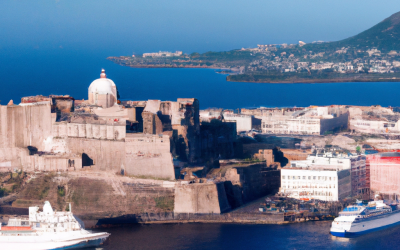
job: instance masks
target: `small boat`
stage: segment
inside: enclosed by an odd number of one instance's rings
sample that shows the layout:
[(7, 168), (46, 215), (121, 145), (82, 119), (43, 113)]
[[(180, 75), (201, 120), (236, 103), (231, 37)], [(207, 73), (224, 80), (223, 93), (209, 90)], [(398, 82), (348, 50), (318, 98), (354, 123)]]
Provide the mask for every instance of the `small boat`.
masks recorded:
[(105, 232), (97, 233), (85, 230), (82, 222), (71, 213), (71, 204), (68, 212), (54, 212), (49, 202), (45, 201), (42, 212), (39, 211), (39, 207), (29, 207), (29, 218), (23, 217), (10, 218), (6, 226), (0, 226), (0, 245), (1, 249), (23, 250), (64, 249), (74, 249), (88, 247), (95, 247), (103, 244), (110, 234)]

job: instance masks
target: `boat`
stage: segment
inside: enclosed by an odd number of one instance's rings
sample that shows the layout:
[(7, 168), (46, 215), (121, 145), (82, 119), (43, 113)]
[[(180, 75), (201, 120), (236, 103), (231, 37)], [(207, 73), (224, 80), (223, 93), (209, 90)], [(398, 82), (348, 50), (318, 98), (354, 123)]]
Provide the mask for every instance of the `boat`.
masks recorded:
[(334, 236), (343, 237), (351, 237), (375, 231), (399, 224), (400, 224), (400, 207), (397, 203), (393, 204), (387, 204), (381, 200), (376, 201), (372, 201), (365, 204), (359, 201), (354, 205), (347, 206), (343, 211), (339, 213), (339, 217), (335, 218), (330, 229), (330, 233)]
[(22, 250), (73, 249), (88, 247), (95, 247), (103, 244), (110, 234), (105, 232), (92, 232), (84, 229), (83, 222), (73, 215), (71, 209), (71, 203), (69, 206), (69, 211), (63, 212), (54, 211), (48, 201), (44, 202), (43, 211), (39, 211), (39, 207), (29, 207), (29, 217), (22, 217), (9, 218), (7, 225), (2, 226), (0, 222), (0, 248), (5, 249)]

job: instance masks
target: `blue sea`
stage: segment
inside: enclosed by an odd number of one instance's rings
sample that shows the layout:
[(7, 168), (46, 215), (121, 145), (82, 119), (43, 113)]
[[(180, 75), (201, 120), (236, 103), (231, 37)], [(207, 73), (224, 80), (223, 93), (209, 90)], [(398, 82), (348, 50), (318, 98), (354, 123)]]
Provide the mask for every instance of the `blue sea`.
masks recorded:
[(226, 250), (247, 249), (251, 250), (256, 249), (291, 249), (295, 250), (322, 249), (358, 249), (362, 250), (373, 249), (399, 249), (400, 226), (391, 228), (360, 236), (356, 238), (340, 238), (329, 235), (330, 221), (322, 221), (320, 222), (309, 222), (284, 225), (260, 225), (238, 224), (176, 224), (154, 225), (136, 225), (129, 227), (115, 228), (111, 228), (95, 231), (106, 231), (112, 234), (109, 239), (108, 245), (95, 249), (113, 250), (111, 249), (126, 250), (130, 249), (147, 250), (167, 250), (182, 249), (200, 250), (205, 249)]
[(98, 77), (102, 68), (106, 69), (107, 76), (116, 83), (122, 99), (127, 100), (146, 100), (150, 99), (173, 100), (180, 98), (194, 97), (199, 99), (201, 108), (218, 107), (233, 109), (245, 107), (276, 107), (342, 104), (349, 105), (367, 105), (400, 106), (400, 99), (398, 95), (400, 91), (400, 83), (341, 83), (319, 84), (271, 84), (227, 82), (226, 75), (218, 74), (212, 69), (139, 69), (120, 66), (106, 60), (107, 56), (118, 56), (118, 54), (101, 51), (86, 51), (55, 48), (51, 50), (29, 49), (25, 51), (0, 50), (0, 75), (1, 83), (0, 100), (2, 105), (7, 104), (9, 100), (13, 99), (15, 103), (19, 103), (21, 97), (32, 95), (67, 94), (78, 99), (87, 99), (88, 88), (91, 82)]

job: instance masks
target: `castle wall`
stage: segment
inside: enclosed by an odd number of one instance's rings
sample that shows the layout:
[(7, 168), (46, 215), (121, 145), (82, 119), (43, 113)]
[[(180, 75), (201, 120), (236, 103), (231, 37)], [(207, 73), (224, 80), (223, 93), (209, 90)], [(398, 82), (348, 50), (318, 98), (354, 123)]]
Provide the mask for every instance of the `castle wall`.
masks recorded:
[(70, 137), (66, 139), (67, 145), (71, 153), (76, 154), (87, 154), (90, 159), (93, 160), (93, 165), (96, 165), (97, 168), (101, 170), (117, 171), (119, 172), (125, 163), (125, 142), (123, 141), (98, 140), (94, 139), (80, 138), (74, 138)]
[(37, 154), (31, 155), (29, 154), (29, 150), (25, 148), (0, 148), (0, 171), (11, 171), (15, 169), (21, 169), (28, 172), (37, 171), (66, 171), (77, 170), (82, 169), (82, 158), (78, 155), (41, 155)]
[[(68, 171), (82, 168), (82, 157), (85, 157), (85, 166), (94, 165), (100, 170), (119, 172), (126, 169), (126, 174), (148, 176), (156, 178), (171, 179), (175, 177), (170, 150), (170, 141), (168, 136), (148, 135), (136, 134), (143, 139), (134, 141), (128, 139), (125, 143), (126, 127), (122, 125), (116, 125), (114, 121), (112, 125), (59, 122), (54, 122), (52, 118), (50, 103), (5, 106), (0, 106), (0, 167), (9, 169), (14, 168), (20, 168), (29, 171)], [(32, 152), (42, 151), (47, 153), (39, 156), (38, 154), (30, 155), (28, 146), (36, 147)], [(70, 155), (76, 155), (80, 160), (73, 160)], [(74, 167), (71, 166), (72, 159), (74, 163)], [(138, 155), (144, 152), (143, 157)]]
[(197, 184), (192, 184), (176, 186), (175, 191), (175, 202), (174, 213), (188, 213), (201, 214), (212, 213), (219, 214), (226, 211), (230, 209), (226, 195), (223, 183), (201, 183)]
[(51, 137), (52, 126), (52, 122), (51, 109), (50, 104), (43, 105), (34, 105), (24, 106), (25, 121), (26, 121), (25, 127), (26, 131), (25, 140), (24, 146), (32, 146), (36, 147), (39, 151), (44, 150), (45, 144), (44, 146), (44, 141), (49, 137)]
[(171, 180), (175, 179), (174, 169), (170, 152), (170, 143), (169, 136), (163, 135), (164, 136), (139, 134), (128, 134), (125, 140), (125, 159), (126, 157), (125, 173), (129, 175), (144, 176), (167, 179)]
[(28, 160), (29, 153), (28, 149), (19, 148), (13, 147), (14, 148), (7, 147), (9, 148), (0, 148), (0, 171), (2, 170), (7, 171), (11, 170), (15, 168), (19, 169), (29, 164), (29, 158)]
[(39, 171), (61, 171), (63, 172), (68, 171), (72, 171), (82, 169), (82, 158), (78, 156), (60, 156), (50, 155), (40, 156), (36, 154), (37, 155), (29, 156), (30, 160), (30, 170)]
[[(225, 180), (231, 183), (233, 189), (239, 187), (241, 195), (241, 202), (239, 199), (239, 203), (243, 202), (244, 203), (248, 202), (266, 195), (270, 194), (279, 189), (280, 185), (280, 171), (272, 168), (268, 168), (264, 162), (259, 164), (254, 164), (247, 166), (235, 166), (227, 170), (225, 176)], [(228, 190), (233, 192), (236, 190)]]
[(6, 111), (7, 113), (7, 136), (6, 141), (7, 139), (9, 143), (8, 146), (11, 147), (24, 147), (29, 145), (25, 145), (24, 135), (26, 135), (26, 130), (24, 129), (25, 125), (25, 117), (23, 113), (24, 109), (22, 106), (13, 106), (11, 107), (7, 107)]
[(53, 124), (52, 133), (53, 137), (72, 137), (93, 139), (112, 140), (124, 140), (126, 135), (126, 130), (125, 126), (104, 125), (96, 124), (86, 124), (74, 123), (58, 122)]
[(49, 102), (44, 104), (36, 105), (25, 105), (1, 106), (0, 111), (0, 147), (24, 147), (31, 146), (35, 147), (39, 150), (44, 150), (46, 139), (52, 135), (52, 119), (50, 106)]

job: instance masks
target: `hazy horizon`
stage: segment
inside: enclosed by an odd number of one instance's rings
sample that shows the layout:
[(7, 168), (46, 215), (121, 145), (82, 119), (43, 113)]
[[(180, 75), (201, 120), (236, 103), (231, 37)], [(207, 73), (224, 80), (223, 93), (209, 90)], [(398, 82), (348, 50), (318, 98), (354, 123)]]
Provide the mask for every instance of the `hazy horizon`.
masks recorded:
[(276, 1), (204, 1), (192, 2), (181, 0), (171, 2), (151, 0), (146, 2), (125, 0), (109, 2), (104, 0), (94, 1), (31, 1), (1, 1), (0, 8), (4, 11), (0, 17), (0, 28), (2, 32), (2, 38), (0, 42), (0, 51), (6, 52), (28, 50), (47, 50), (62, 49), (95, 51), (106, 51), (108, 55), (125, 55), (162, 50), (181, 50), (186, 53), (229, 50), (244, 47), (253, 47), (257, 44), (282, 43), (296, 43), (300, 40), (308, 43), (316, 40), (331, 41), (343, 39), (360, 33), (400, 10), (400, 2), (392, 0), (382, 1), (378, 5), (375, 1), (355, 0), (350, 2), (342, 0), (330, 2), (311, 0), (306, 2), (302, 1), (288, 0), (284, 3)]

